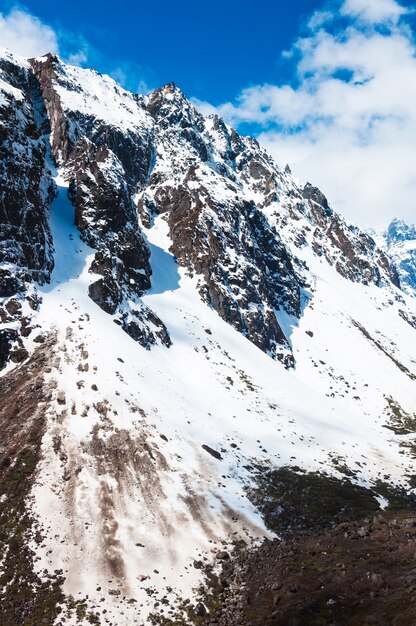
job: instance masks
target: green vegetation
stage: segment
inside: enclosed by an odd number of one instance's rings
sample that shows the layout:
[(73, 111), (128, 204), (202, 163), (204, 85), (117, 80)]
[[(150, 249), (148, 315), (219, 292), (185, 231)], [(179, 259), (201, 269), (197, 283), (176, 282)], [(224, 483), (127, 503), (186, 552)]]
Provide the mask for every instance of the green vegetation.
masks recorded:
[(416, 433), (416, 414), (410, 414), (404, 411), (402, 408), (392, 397), (386, 396), (387, 405), (386, 412), (390, 419), (389, 424), (386, 426), (399, 435), (403, 435), (412, 433)]
[(254, 472), (254, 484), (247, 488), (247, 496), (260, 511), (268, 528), (276, 533), (290, 535), (308, 532), (334, 526), (342, 522), (358, 519), (373, 514), (380, 509), (374, 493), (370, 490), (354, 484), (346, 478), (339, 479), (322, 472), (307, 472), (297, 467), (284, 466), (277, 468), (264, 463), (253, 464)]
[(242, 370), (238, 370), (238, 372), (241, 382), (243, 382), (246, 386), (249, 391), (255, 392), (258, 388), (253, 382), (251, 378)]
[(42, 579), (34, 572), (32, 551), (28, 548), (28, 542), (33, 536), (36, 541), (41, 541), (41, 536), (35, 526), (34, 521), (26, 509), (25, 500), (32, 486), (32, 478), (39, 458), (40, 436), (32, 433), (30, 444), (21, 451), (13, 463), (3, 460), (3, 471), (0, 483), (0, 561), (2, 565), (0, 577), (0, 623), (4, 626), (50, 626), (62, 610), (59, 605), (65, 600), (61, 588), (63, 579), (60, 575), (46, 576)]

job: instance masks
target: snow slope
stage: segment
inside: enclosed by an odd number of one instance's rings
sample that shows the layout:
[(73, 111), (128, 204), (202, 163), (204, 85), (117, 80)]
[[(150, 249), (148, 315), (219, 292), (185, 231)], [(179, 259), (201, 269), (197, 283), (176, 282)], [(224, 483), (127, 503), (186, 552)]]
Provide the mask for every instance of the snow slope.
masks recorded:
[[(260, 515), (247, 497), (246, 487), (253, 482), (252, 466), (255, 461), (325, 471), (342, 478), (342, 466), (347, 465), (360, 485), (372, 487), (379, 478), (405, 487), (416, 473), (415, 460), (406, 444), (414, 444), (414, 433), (392, 430), (392, 406), (413, 417), (416, 413), (415, 298), (399, 289), (396, 269), (370, 236), (337, 215), (319, 189), (296, 182), (288, 170), (281, 170), (253, 139), (240, 137), (216, 116), (203, 118), (172, 83), (145, 98), (136, 97), (97, 73), (67, 66), (50, 54), (23, 66), (18, 60), (0, 58), (0, 64), (14, 67), (5, 93), (6, 130), (16, 127), (10, 102), (24, 91), (16, 91), (22, 67), (31, 80), (26, 97), (32, 108), (25, 118), (40, 147), (38, 179), (55, 182), (57, 193), (49, 212), (40, 207), (52, 236), (54, 266), (49, 284), (33, 283), (24, 265), (22, 284), (13, 291), (0, 272), (2, 332), (18, 326), (5, 353), (33, 354), (47, 334), (55, 339), (44, 376), (52, 397), (45, 404), (47, 423), (30, 506), (46, 538), (33, 546), (38, 573), (63, 569), (65, 593), (86, 602), (104, 624), (143, 624), (151, 612), (167, 614), (173, 595), (190, 597), (203, 576), (194, 561), (214, 559), (216, 552), (237, 538), (252, 542), (269, 534)], [(143, 329), (165, 340), (136, 342), (121, 321), (124, 311), (144, 310)], [(24, 235), (31, 231), (23, 214), (13, 227)], [(17, 148), (9, 181), (21, 173)], [(90, 288), (98, 283), (103, 290), (93, 302)], [(268, 336), (273, 320), (283, 335)], [(281, 362), (270, 357), (281, 350), (288, 359)], [(107, 298), (103, 285), (115, 295), (113, 303)], [(37, 252), (45, 246), (40, 239), (33, 242)], [(14, 371), (11, 360), (1, 375)], [(142, 259), (134, 259), (140, 243)], [(55, 172), (50, 156), (60, 165)], [(136, 282), (128, 272), (137, 269)], [(65, 623), (77, 623), (75, 614)], [(31, 301), (30, 321), (25, 317)]]
[[(245, 496), (244, 487), (251, 479), (247, 467), (254, 458), (337, 473), (330, 457), (336, 455), (356, 469), (359, 483), (370, 486), (377, 477), (387, 476), (400, 485), (407, 473), (415, 473), (414, 462), (401, 453), (400, 438), (382, 426), (386, 423), (384, 396), (391, 395), (406, 410), (414, 410), (414, 382), (352, 324), (358, 321), (373, 337), (389, 338), (390, 348), (410, 370), (416, 368), (411, 349), (413, 330), (404, 320), (399, 325), (379, 288), (348, 282), (324, 261), (308, 258), (315, 275), (314, 297), (298, 324), (292, 327), (291, 340), (298, 365), (290, 372), (264, 354), (201, 301), (196, 288), (197, 277), (190, 279), (171, 256), (167, 224), (162, 215), (145, 232), (151, 248), (153, 287), (143, 300), (164, 320), (174, 344), (170, 349), (158, 345), (148, 352), (129, 337), (87, 295), (91, 250), (79, 239), (63, 180), (58, 177), (59, 193), (50, 215), (56, 262), (50, 286), (42, 288), (43, 303), (36, 322), (44, 330), (55, 330), (57, 341), (50, 377), (55, 399), (50, 405), (48, 431), (43, 442), (43, 458), (34, 492), (33, 509), (47, 532), (38, 568), (63, 569), (66, 576), (65, 591), (79, 598), (88, 595), (91, 607), (106, 608), (103, 623), (141, 623), (170, 587), (187, 597), (201, 574), (192, 564), (194, 559), (209, 557), (236, 533), (251, 540), (267, 534), (261, 519)], [(220, 451), (221, 459), (213, 458), (201, 445)]]

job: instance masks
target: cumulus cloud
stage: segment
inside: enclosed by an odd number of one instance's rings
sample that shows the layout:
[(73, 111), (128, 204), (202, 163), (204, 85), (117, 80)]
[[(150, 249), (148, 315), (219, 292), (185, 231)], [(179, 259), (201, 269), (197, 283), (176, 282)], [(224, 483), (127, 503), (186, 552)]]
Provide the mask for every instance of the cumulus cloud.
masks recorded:
[(41, 56), (49, 52), (60, 54), (63, 59), (72, 65), (83, 65), (88, 62), (90, 56), (91, 48), (86, 40), (80, 34), (76, 34), (60, 29), (55, 29), (50, 25), (43, 22), (36, 16), (21, 7), (13, 7), (8, 14), (0, 12), (0, 45), (25, 58)]
[(0, 12), (0, 40), (2, 47), (7, 48), (19, 55), (27, 58), (39, 56), (49, 52), (57, 52), (59, 47), (57, 37), (55, 31), (49, 26), (43, 23), (36, 17), (20, 9), (14, 8), (7, 15)]
[(405, 15), (408, 11), (405, 7), (401, 6), (396, 0), (345, 0), (340, 11), (341, 15), (346, 15), (359, 18), (371, 24), (377, 23), (388, 22), (397, 23), (401, 16)]
[[(286, 60), (294, 65), (294, 79), (291, 84), (263, 85), (253, 86), (243, 90), (235, 102), (226, 103), (216, 109), (232, 124), (253, 123), (260, 126), (259, 139), (281, 164), (289, 162), (295, 174), (303, 181), (309, 180), (322, 188), (334, 206), (347, 217), (366, 226), (380, 227), (395, 215), (414, 222), (416, 199), (416, 49), (406, 9), (395, 0), (346, 0), (333, 3), (311, 17), (307, 34), (295, 42), (291, 50), (285, 54)], [(207, 113), (210, 109), (206, 103), (197, 103)]]
[(8, 14), (0, 12), (0, 45), (25, 58), (40, 56), (48, 52), (57, 53), (66, 62), (72, 65), (83, 66), (97, 66), (110, 75), (127, 89), (137, 93), (145, 94), (154, 88), (142, 76), (150, 76), (153, 84), (150, 70), (130, 61), (119, 61), (108, 58), (102, 53), (91, 45), (82, 33), (75, 33), (59, 27), (54, 28), (50, 25), (43, 22), (36, 16), (20, 6), (15, 6)]

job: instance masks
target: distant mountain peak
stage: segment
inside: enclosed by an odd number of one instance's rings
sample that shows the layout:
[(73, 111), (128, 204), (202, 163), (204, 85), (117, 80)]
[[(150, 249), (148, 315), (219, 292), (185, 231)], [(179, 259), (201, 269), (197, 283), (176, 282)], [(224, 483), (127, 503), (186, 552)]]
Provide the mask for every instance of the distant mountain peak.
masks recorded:
[(392, 258), (398, 269), (402, 286), (408, 293), (416, 294), (416, 225), (408, 223), (402, 219), (394, 218), (382, 234), (381, 237), (387, 252)]

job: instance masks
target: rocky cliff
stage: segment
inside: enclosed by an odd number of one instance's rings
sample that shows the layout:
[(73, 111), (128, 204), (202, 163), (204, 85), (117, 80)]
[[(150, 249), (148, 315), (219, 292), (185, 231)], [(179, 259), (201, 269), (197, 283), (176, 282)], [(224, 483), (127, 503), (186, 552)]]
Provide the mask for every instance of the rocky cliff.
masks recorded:
[[(309, 540), (332, 542), (340, 522), (354, 534), (363, 515), (414, 507), (416, 407), (414, 402), (416, 306), (402, 266), (396, 267), (388, 248), (337, 214), (324, 194), (311, 184), (299, 184), (288, 167), (280, 168), (254, 139), (241, 136), (216, 115), (202, 116), (173, 82), (144, 97), (129, 93), (107, 76), (65, 64), (54, 54), (26, 61), (6, 52), (0, 54), (0, 387), (2, 393), (0, 458), (0, 624), (153, 624), (178, 623), (214, 623), (221, 611), (228, 625), (232, 603), (251, 601), (253, 592), (227, 594), (219, 563), (227, 560), (231, 549), (277, 533), (325, 533)], [(268, 546), (248, 558), (243, 580), (251, 581), (251, 563), (298, 562)], [(283, 616), (318, 615), (328, 598), (319, 591), (317, 607), (284, 605)], [(217, 588), (210, 600), (193, 601), (205, 571)], [(238, 579), (239, 559), (225, 572), (233, 586)], [(260, 590), (270, 599), (269, 591), (281, 578), (270, 576)], [(354, 591), (358, 614), (366, 609)], [(253, 599), (257, 620), (265, 617)], [(377, 587), (363, 582), (364, 594)], [(245, 605), (235, 615), (247, 617)]]
[[(151, 286), (150, 253), (137, 218), (148, 228), (156, 215), (164, 215), (169, 225), (173, 253), (180, 264), (197, 277), (199, 294), (218, 314), (262, 350), (290, 367), (295, 364), (289, 340), (279, 318), (289, 316), (299, 318), (307, 300), (306, 291), (312, 283), (300, 250), (309, 245), (316, 256), (323, 256), (346, 279), (367, 284), (388, 281), (399, 286), (397, 271), (369, 235), (346, 223), (332, 210), (322, 192), (308, 184), (303, 188), (294, 181), (288, 170), (281, 170), (253, 139), (241, 137), (216, 116), (202, 117), (173, 83), (143, 98), (125, 91), (112, 80), (93, 71), (67, 66), (53, 54), (25, 62), (7, 55), (2, 59), (3, 76), (9, 87), (4, 96), (3, 127), (8, 134), (2, 166), (10, 168), (4, 179), (4, 262), (14, 264), (25, 287), (3, 269), (3, 290), (10, 296), (49, 278), (53, 260), (47, 213), (54, 192), (50, 169), (59, 166), (74, 208), (74, 219), (84, 241), (96, 251), (89, 270), (98, 277), (89, 287), (89, 296), (132, 336), (148, 347), (160, 341), (169, 347), (170, 340), (163, 322), (139, 300)], [(13, 340), (20, 341), (16, 330), (4, 329), (2, 342), (3, 365)], [(16, 105), (24, 109), (24, 122), (16, 123)], [(13, 228), (18, 234), (12, 247), (8, 242)], [(20, 166), (22, 150), (26, 151), (26, 168)]]

